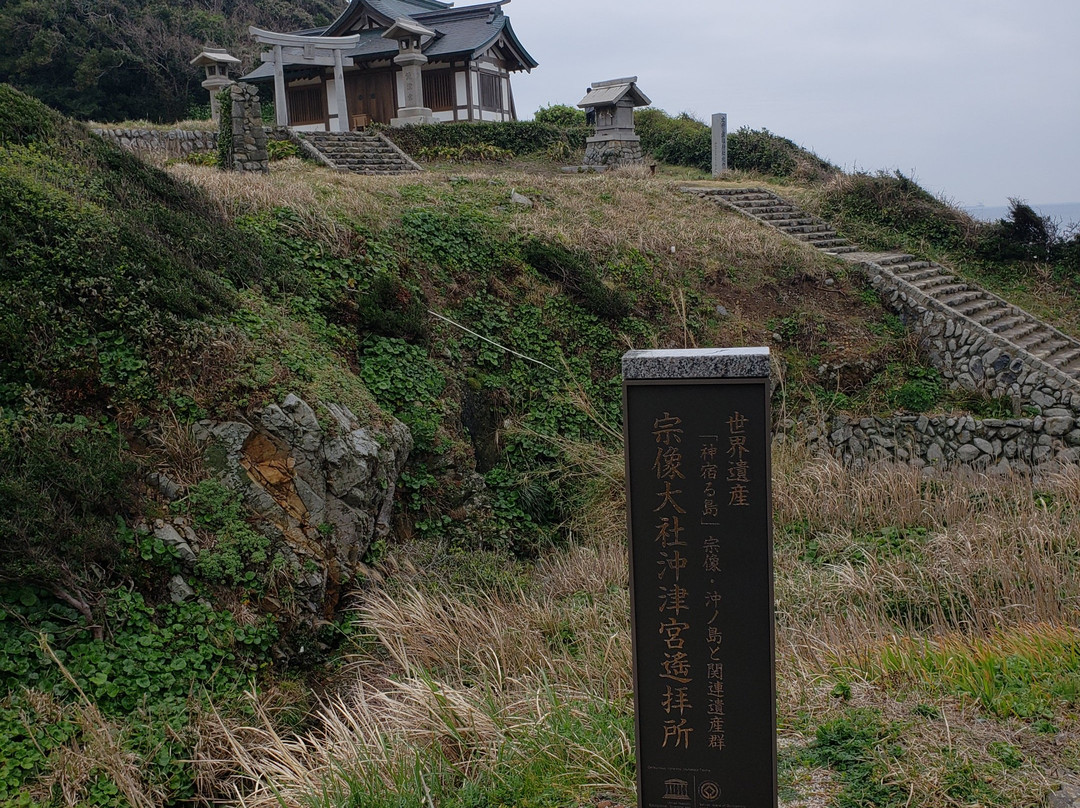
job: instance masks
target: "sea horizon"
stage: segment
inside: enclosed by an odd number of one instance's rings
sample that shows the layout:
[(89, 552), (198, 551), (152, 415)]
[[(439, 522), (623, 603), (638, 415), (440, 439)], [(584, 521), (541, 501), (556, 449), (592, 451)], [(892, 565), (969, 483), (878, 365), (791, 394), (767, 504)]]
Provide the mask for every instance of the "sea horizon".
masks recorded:
[[(1064, 228), (1080, 224), (1080, 201), (1070, 203), (1026, 203), (1041, 216), (1049, 217)], [(1010, 209), (1009, 205), (999, 206), (974, 205), (960, 207), (974, 218), (982, 221), (993, 222), (1001, 219), (1008, 218)]]

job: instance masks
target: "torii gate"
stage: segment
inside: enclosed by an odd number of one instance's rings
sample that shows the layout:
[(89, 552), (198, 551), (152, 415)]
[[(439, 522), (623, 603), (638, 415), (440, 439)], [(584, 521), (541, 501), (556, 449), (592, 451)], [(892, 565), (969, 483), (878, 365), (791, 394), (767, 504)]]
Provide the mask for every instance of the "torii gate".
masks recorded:
[(283, 57), (289, 57), (289, 64), (320, 66), (334, 66), (335, 93), (338, 110), (337, 123), (338, 131), (347, 130), (347, 105), (343, 69), (342, 52), (356, 47), (360, 39), (359, 35), (335, 37), (317, 37), (273, 32), (251, 26), (248, 33), (260, 44), (271, 46), (272, 50), (261, 54), (262, 61), (274, 63), (274, 93), (277, 126), (286, 127), (289, 120), (285, 86)]

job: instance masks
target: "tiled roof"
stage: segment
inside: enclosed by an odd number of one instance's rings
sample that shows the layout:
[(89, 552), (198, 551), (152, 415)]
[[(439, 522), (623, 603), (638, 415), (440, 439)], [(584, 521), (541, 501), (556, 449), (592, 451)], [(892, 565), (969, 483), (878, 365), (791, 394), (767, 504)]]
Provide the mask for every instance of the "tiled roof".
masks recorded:
[[(520, 60), (521, 69), (530, 69), (538, 65), (522, 46), (498, 2), (452, 9), (434, 0), (355, 0), (350, 9), (361, 3), (373, 9), (394, 17), (407, 16), (402, 14), (391, 15), (396, 6), (409, 6), (413, 13), (411, 18), (436, 31), (437, 35), (423, 46), (423, 53), (431, 59), (447, 59), (455, 57), (466, 57), (486, 49), (502, 35)], [(383, 30), (366, 30), (358, 33), (359, 41), (356, 47), (344, 52), (342, 57), (360, 62), (391, 58), (398, 54), (397, 42), (382, 37)], [(248, 81), (264, 80), (273, 76), (273, 65), (264, 63), (243, 78)], [(311, 35), (322, 35), (317, 31), (311, 31)], [(424, 13), (417, 13), (422, 4)]]

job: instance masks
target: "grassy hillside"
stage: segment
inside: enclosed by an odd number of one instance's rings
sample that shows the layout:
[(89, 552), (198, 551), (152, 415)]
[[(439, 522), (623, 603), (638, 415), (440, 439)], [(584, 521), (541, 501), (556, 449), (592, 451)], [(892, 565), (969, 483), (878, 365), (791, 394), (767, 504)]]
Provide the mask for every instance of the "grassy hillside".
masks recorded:
[[(902, 327), (846, 267), (677, 190), (687, 169), (569, 177), (541, 157), (498, 164), (433, 164), (425, 175), (385, 178), (342, 176), (294, 159), (276, 163), (268, 176), (243, 177), (189, 164), (150, 170), (16, 92), (0, 89), (0, 125), (0, 604), (0, 805), (166, 805), (213, 800), (252, 805), (452, 806), (633, 804), (633, 768), (618, 359), (628, 347), (770, 344), (777, 355), (776, 417), (810, 406), (886, 412), (911, 403), (910, 385), (933, 377)], [(1076, 469), (996, 482), (959, 472), (928, 481), (910, 468), (884, 466), (859, 475), (785, 445), (774, 458), (782, 800), (785, 805), (1034, 805), (1055, 778), (1077, 773), (1078, 666)], [(243, 420), (292, 392), (316, 404), (343, 403), (373, 424), (393, 414), (408, 425), (417, 443), (400, 481), (391, 534), (371, 547), (348, 608), (318, 626), (294, 618), (289, 577), (274, 570), (245, 504), (216, 482), (190, 432), (200, 418)], [(193, 520), (214, 556), (187, 576), (199, 599), (173, 604), (165, 584), (181, 569), (172, 551), (135, 527), (177, 512)], [(838, 178), (807, 157), (810, 174), (736, 177), (826, 206)], [(146, 479), (151, 470), (180, 482), (181, 495), (170, 503)], [(972, 406), (942, 394), (922, 404), (943, 410)], [(842, 368), (838, 384), (822, 385), (820, 367)]]

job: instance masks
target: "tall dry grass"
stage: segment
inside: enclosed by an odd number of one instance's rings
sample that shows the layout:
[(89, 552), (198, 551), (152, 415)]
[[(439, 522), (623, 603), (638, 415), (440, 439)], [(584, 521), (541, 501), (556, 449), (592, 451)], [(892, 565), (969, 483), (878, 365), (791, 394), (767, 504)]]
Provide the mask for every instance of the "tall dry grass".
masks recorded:
[[(336, 803), (376, 786), (387, 791), (431, 789), (437, 803), (436, 779), (418, 781), (408, 772), (445, 770), (460, 779), (504, 776), (507, 761), (547, 755), (559, 758), (562, 776), (587, 788), (632, 799), (631, 774), (610, 760), (619, 755), (561, 727), (556, 718), (567, 709), (583, 717), (589, 704), (613, 707), (628, 718), (631, 693), (628, 602), (620, 453), (595, 447), (581, 455), (593, 469), (592, 507), (578, 507), (575, 545), (542, 558), (530, 570), (527, 592), (499, 596), (396, 585), (369, 592), (360, 604), (357, 618), (373, 645), (355, 660), (348, 684), (323, 702), (304, 733), (283, 733), (255, 698), (257, 720), (244, 728), (220, 719), (217, 729), (232, 740), (231, 787), (246, 806)], [(781, 724), (798, 712), (825, 715), (837, 707), (821, 684), (838, 663), (853, 669), (887, 648), (929, 640), (945, 648), (1008, 628), (1014, 637), (1035, 621), (1052, 624), (1076, 619), (1080, 584), (1076, 571), (1080, 542), (1080, 471), (1072, 467), (1042, 470), (1037, 477), (996, 478), (956, 469), (931, 478), (910, 467), (887, 463), (854, 473), (833, 460), (779, 448), (774, 464), (776, 598)], [(952, 743), (943, 759), (916, 757), (900, 762), (897, 775), (912, 783), (913, 804), (930, 804), (945, 793), (949, 760), (988, 761), (986, 743), (1020, 742), (1007, 726), (985, 728), (969, 710), (944, 705), (952, 725), (927, 724), (915, 733), (931, 744)], [(902, 715), (902, 705), (865, 686), (857, 698), (889, 715)], [(1046, 781), (1032, 773), (1012, 775), (1009, 793), (1028, 794)], [(615, 747), (630, 755), (631, 740), (619, 729)]]

